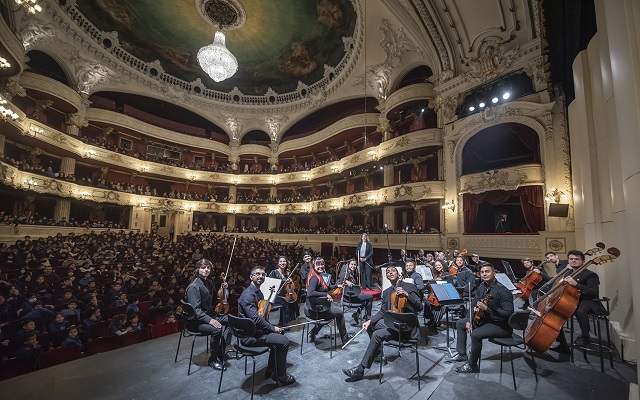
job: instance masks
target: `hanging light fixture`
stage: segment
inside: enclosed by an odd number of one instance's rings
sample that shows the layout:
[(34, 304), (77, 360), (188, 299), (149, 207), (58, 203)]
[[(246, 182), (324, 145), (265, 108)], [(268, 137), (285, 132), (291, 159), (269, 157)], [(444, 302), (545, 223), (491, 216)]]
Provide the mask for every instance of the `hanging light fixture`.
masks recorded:
[(41, 5), (37, 4), (37, 0), (15, 0), (15, 4), (19, 7), (24, 7), (27, 11), (30, 14), (34, 14), (42, 11)]
[(235, 56), (226, 48), (225, 41), (225, 36), (222, 30), (217, 30), (215, 34), (213, 43), (201, 48), (198, 52), (197, 56), (198, 62), (202, 69), (216, 82), (220, 82), (231, 77), (236, 73), (238, 66)]

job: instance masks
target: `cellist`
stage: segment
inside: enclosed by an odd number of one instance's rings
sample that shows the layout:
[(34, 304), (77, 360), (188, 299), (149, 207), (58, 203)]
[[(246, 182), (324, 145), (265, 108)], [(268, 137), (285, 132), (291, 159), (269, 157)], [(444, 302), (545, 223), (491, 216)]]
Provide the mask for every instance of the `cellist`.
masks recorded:
[[(463, 365), (457, 368), (455, 372), (464, 373), (478, 372), (478, 362), (480, 358), (482, 347), (482, 340), (486, 338), (511, 337), (513, 331), (508, 322), (508, 318), (514, 311), (513, 296), (510, 291), (496, 280), (496, 274), (494, 266), (488, 262), (481, 267), (480, 272), (482, 282), (479, 286), (471, 303), (478, 313), (482, 313), (482, 317), (477, 322), (468, 317), (460, 319), (456, 322), (457, 337), (456, 356), (446, 358), (448, 362), (455, 362), (468, 361)], [(467, 332), (471, 338), (471, 348), (469, 356), (467, 356)]]
[[(526, 277), (528, 275), (531, 273), (538, 273), (542, 276), (542, 280), (537, 284), (534, 287), (531, 291), (530, 298), (532, 302), (536, 300), (538, 296), (538, 290), (551, 279), (545, 270), (545, 269), (540, 266), (534, 266), (533, 260), (530, 258), (523, 258), (521, 261), (527, 271)], [(527, 309), (531, 303), (528, 297), (524, 302), (522, 309)]]
[[(370, 337), (370, 341), (368, 346), (359, 365), (351, 369), (342, 369), (343, 373), (354, 380), (361, 380), (364, 376), (364, 370), (370, 368), (376, 358), (381, 362), (386, 361), (383, 359), (379, 359), (380, 347), (385, 339), (390, 337), (394, 333), (384, 324), (384, 316), (386, 312), (391, 312), (393, 307), (392, 300), (392, 294), (406, 298), (406, 303), (403, 310), (398, 310), (398, 312), (409, 312), (418, 313), (422, 308), (422, 299), (418, 290), (415, 284), (399, 281), (400, 274), (395, 267), (391, 267), (386, 270), (386, 277), (391, 282), (391, 286), (383, 291), (381, 309), (369, 320), (364, 322), (362, 326), (366, 330)], [(411, 339), (420, 339), (420, 334), (419, 327), (416, 327), (410, 334)]]
[(295, 309), (298, 305), (298, 303), (288, 303), (285, 298), (284, 294), (284, 290), (285, 285), (293, 283), (287, 272), (290, 268), (287, 258), (284, 256), (279, 256), (278, 261), (277, 268), (271, 271), (268, 275), (269, 277), (279, 279), (281, 280), (281, 288), (274, 302), (274, 305), (280, 307), (279, 326), (283, 327), (287, 326), (290, 321), (294, 319)]

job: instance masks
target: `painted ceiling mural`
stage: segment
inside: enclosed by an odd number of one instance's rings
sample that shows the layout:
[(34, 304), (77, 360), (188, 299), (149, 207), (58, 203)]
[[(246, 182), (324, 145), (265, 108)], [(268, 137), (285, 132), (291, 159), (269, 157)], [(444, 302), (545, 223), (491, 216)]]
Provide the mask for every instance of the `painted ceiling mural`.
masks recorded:
[(199, 13), (193, 0), (77, 0), (77, 7), (96, 27), (107, 32), (117, 31), (121, 47), (144, 62), (159, 60), (165, 72), (189, 82), (199, 79), (210, 89), (228, 92), (237, 87), (242, 93), (250, 95), (264, 95), (270, 86), (277, 94), (296, 90), (299, 81), (309, 85), (321, 79), (324, 72), (324, 65), (336, 66), (345, 55), (343, 37), (350, 37), (354, 34), (356, 15), (350, 0), (239, 0), (246, 14), (246, 21), (242, 27), (225, 32), (227, 48), (236, 56), (239, 65), (238, 72), (230, 79), (216, 84), (197, 64), (196, 56), (199, 49), (212, 42), (215, 29)]

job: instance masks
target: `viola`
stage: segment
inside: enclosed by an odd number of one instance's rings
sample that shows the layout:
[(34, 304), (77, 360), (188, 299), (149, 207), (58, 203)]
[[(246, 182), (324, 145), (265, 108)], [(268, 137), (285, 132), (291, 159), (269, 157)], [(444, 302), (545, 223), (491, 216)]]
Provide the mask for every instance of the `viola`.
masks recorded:
[(395, 291), (394, 290), (391, 294), (390, 299), (391, 312), (393, 312), (402, 313), (406, 304), (407, 300), (407, 296), (405, 295), (400, 295)]
[(291, 303), (299, 301), (298, 300), (297, 296), (296, 289), (293, 282), (292, 281), (290, 282), (285, 284), (285, 298), (288, 303)]
[(228, 289), (223, 286), (221, 286), (221, 287), (217, 294), (218, 298), (218, 304), (216, 305), (215, 312), (219, 314), (228, 314), (229, 312), (229, 303), (228, 301), (229, 293)]
[[(479, 307), (475, 306), (474, 309), (473, 323), (477, 326), (480, 326), (482, 323), (482, 318), (484, 314), (485, 310)], [(488, 303), (492, 300), (494, 296), (491, 294), (489, 294), (481, 300), (479, 301), (488, 306)]]
[(259, 300), (258, 305), (258, 315), (263, 318), (267, 318), (266, 317), (269, 313), (271, 309), (272, 302), (271, 301), (273, 298), (275, 294), (275, 285), (269, 288), (270, 293), (268, 299)]

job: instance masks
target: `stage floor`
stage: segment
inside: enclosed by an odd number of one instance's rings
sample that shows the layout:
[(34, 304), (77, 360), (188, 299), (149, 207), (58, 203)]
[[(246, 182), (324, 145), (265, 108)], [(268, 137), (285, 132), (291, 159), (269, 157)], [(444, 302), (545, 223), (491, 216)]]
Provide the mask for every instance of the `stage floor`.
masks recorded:
[[(358, 365), (369, 340), (364, 332), (344, 350), (336, 349), (330, 359), (328, 339), (317, 339), (315, 343), (304, 343), (304, 354), (300, 355), (301, 329), (295, 328), (286, 334), (292, 342), (288, 359), (289, 371), (298, 381), (289, 387), (277, 387), (273, 381), (264, 379), (266, 356), (257, 357), (255, 398), (302, 399), (356, 398), (369, 399), (416, 399), (497, 398), (502, 400), (529, 398), (560, 399), (629, 399), (629, 383), (636, 383), (636, 368), (623, 363), (616, 357), (614, 370), (606, 364), (605, 373), (601, 373), (597, 354), (590, 354), (586, 363), (579, 352), (574, 363), (570, 363), (568, 356), (553, 353), (535, 358), (541, 375), (537, 384), (530, 366), (530, 358), (523, 359), (521, 352), (516, 349), (513, 354), (516, 373), (517, 392), (513, 390), (509, 356), (506, 352), (503, 374), (500, 374), (500, 348), (485, 342), (481, 366), (482, 372), (478, 374), (458, 374), (452, 368), (458, 365), (443, 362), (447, 351), (436, 348), (445, 346), (446, 338), (444, 326), (436, 330), (423, 327), (423, 341), (419, 351), (422, 390), (418, 391), (418, 379), (408, 379), (415, 371), (415, 356), (411, 350), (404, 350), (400, 358), (393, 348), (386, 350), (390, 362), (383, 368), (382, 385), (378, 383), (378, 363), (365, 372), (365, 380), (350, 383), (340, 370)], [(232, 360), (224, 376), (221, 395), (216, 394), (220, 373), (206, 366), (207, 355), (203, 338), (196, 340), (191, 376), (187, 376), (190, 339), (182, 341), (178, 362), (173, 363), (179, 335), (172, 335), (88, 357), (0, 382), (0, 391), (2, 400), (83, 399), (147, 399), (152, 400), (194, 398), (246, 399), (251, 395), (251, 375), (244, 376), (244, 361)], [(348, 313), (349, 331), (354, 333), (358, 330)], [(329, 330), (322, 329), (321, 335)]]

